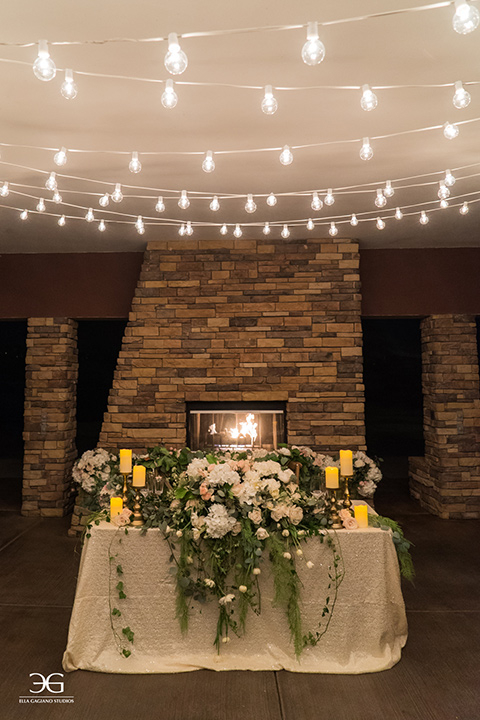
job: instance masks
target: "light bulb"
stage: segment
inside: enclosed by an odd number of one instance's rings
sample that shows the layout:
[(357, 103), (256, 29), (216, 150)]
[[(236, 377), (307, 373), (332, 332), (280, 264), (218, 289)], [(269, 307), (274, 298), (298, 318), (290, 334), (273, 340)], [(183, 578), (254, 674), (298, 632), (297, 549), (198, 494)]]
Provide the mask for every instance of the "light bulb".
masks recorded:
[(280, 160), (281, 164), (286, 166), (287, 165), (291, 164), (293, 161), (293, 155), (289, 146), (285, 145), (280, 155)]
[(245, 206), (245, 211), (248, 213), (253, 213), (256, 211), (257, 207), (253, 199), (253, 195), (252, 194), (248, 194), (247, 196), (247, 200)]
[(242, 230), (239, 224), (236, 224), (233, 234), (236, 238), (240, 238), (242, 235)]
[(58, 220), (58, 225), (61, 227), (65, 226), (66, 222), (66, 220), (65, 215), (62, 215)]
[(78, 93), (78, 89), (76, 84), (73, 78), (73, 71), (70, 69), (65, 69), (65, 78), (63, 83), (61, 87), (61, 92), (62, 96), (66, 99), (74, 99)]
[(186, 190), (182, 190), (180, 199), (178, 201), (178, 205), (181, 209), (185, 210), (186, 209), (190, 206), (190, 201), (188, 197), (187, 192)]
[(439, 189), (437, 194), (440, 200), (441, 199), (445, 199), (449, 197), (450, 195), (450, 191), (444, 182), (445, 181), (440, 181), (439, 184)]
[(322, 42), (320, 41), (318, 33), (318, 26), (317, 22), (309, 22), (307, 28), (307, 40), (303, 46), (302, 51), (302, 58), (304, 63), (311, 66), (316, 65), (323, 61), (325, 54), (325, 48)]
[(109, 205), (109, 195), (110, 194), (106, 193), (100, 197), (99, 200), (99, 204), (100, 206), (105, 208), (106, 207)]
[(208, 150), (210, 151), (207, 151), (204, 159), (202, 163), (202, 170), (207, 173), (212, 173), (215, 169), (215, 164), (212, 151)]
[(28, 212), (25, 208), (20, 214), (20, 219), (23, 221), (27, 219), (28, 217)]
[(214, 196), (209, 206), (211, 210), (215, 212), (219, 210), (220, 208), (220, 204), (217, 196)]
[(138, 154), (137, 152), (132, 152), (132, 157), (129, 163), (129, 168), (130, 172), (135, 173), (135, 174), (140, 172), (142, 168), (141, 162), (139, 161)]
[(38, 212), (44, 212), (46, 208), (44, 199), (42, 198), (40, 198), (36, 208)]
[(455, 84), (455, 92), (453, 98), (453, 104), (455, 108), (460, 109), (464, 109), (470, 104), (471, 100), (471, 95), (465, 89), (461, 81), (457, 81)]
[(469, 210), (468, 202), (464, 202), (459, 211), (462, 215), (468, 214)]
[(226, 224), (223, 224), (220, 229), (220, 233), (223, 235), (226, 235), (228, 233), (228, 229)]
[(106, 225), (104, 220), (103, 219), (99, 222), (98, 229), (100, 232), (104, 232), (106, 229)]
[(272, 193), (270, 193), (267, 198), (266, 201), (267, 205), (268, 205), (271, 207), (275, 206), (277, 204), (277, 200), (276, 196)]
[(311, 231), (313, 230), (315, 226), (313, 220), (311, 219), (309, 219), (307, 223), (307, 230)]
[(165, 85), (165, 89), (161, 97), (161, 102), (163, 106), (167, 109), (172, 109), (176, 106), (178, 101), (178, 97), (175, 91), (174, 87), (173, 80), (167, 78)]
[(454, 139), (458, 136), (459, 132), (459, 129), (457, 125), (447, 122), (446, 122), (443, 127), (443, 131), (445, 138), (450, 139), (448, 140)]
[(142, 216), (140, 215), (139, 215), (135, 223), (135, 227), (138, 233), (140, 234), (144, 234), (145, 230)]
[(382, 230), (385, 228), (385, 222), (379, 217), (377, 217), (376, 221), (376, 225), (377, 229)]
[(329, 188), (325, 197), (324, 201), (327, 206), (331, 206), (334, 204), (335, 200), (333, 193), (333, 189)]
[(178, 233), (180, 236), (184, 236), (186, 231), (185, 224), (182, 224), (179, 228)]
[(9, 184), (8, 182), (4, 182), (0, 190), (0, 193), (1, 197), (7, 197), (9, 194)]
[(50, 57), (48, 49), (48, 45), (46, 40), (40, 40), (38, 44), (38, 55), (33, 65), (33, 72), (38, 79), (44, 81), (50, 81), (56, 76), (56, 65)]
[(290, 231), (288, 227), (288, 225), (284, 224), (281, 233), (281, 237), (285, 239), (287, 239), (289, 236), (290, 238)]
[(115, 188), (111, 196), (112, 201), (116, 203), (120, 203), (123, 199), (123, 195), (121, 189), (121, 184), (115, 184)]
[(87, 214), (85, 216), (86, 221), (90, 223), (94, 221), (95, 219), (94, 215), (93, 210), (92, 208), (88, 208)]
[(403, 214), (400, 208), (398, 207), (397, 206), (395, 213), (395, 217), (397, 220), (401, 220), (403, 218)]
[(455, 178), (449, 169), (447, 169), (445, 174), (445, 178), (444, 181), (446, 186), (447, 184), (447, 187), (451, 187), (455, 184), (456, 180)]
[(357, 226), (359, 222), (358, 219), (355, 214), (352, 214), (350, 222), (351, 225), (355, 227), (356, 226)]
[(386, 183), (383, 193), (387, 198), (391, 198), (394, 194), (394, 190), (393, 188), (390, 180), (387, 180)]
[(62, 197), (59, 192), (60, 191), (56, 190), (52, 198), (53, 202), (57, 203), (55, 204), (60, 204), (62, 201)]
[(262, 231), (264, 235), (269, 235), (271, 231), (270, 225), (269, 222), (265, 222), (264, 226)]
[(45, 187), (52, 192), (56, 190), (57, 188), (56, 174), (55, 172), (51, 172), (45, 183)]
[(363, 110), (368, 112), (373, 110), (377, 107), (378, 103), (378, 99), (375, 93), (371, 89), (369, 85), (362, 85), (362, 96), (360, 104)]
[(185, 232), (187, 236), (189, 236), (193, 235), (193, 229), (191, 221), (187, 221), (186, 226), (186, 230)]
[(330, 224), (329, 233), (330, 236), (335, 237), (338, 233), (338, 229), (336, 226), (335, 222), (331, 222)]
[(359, 153), (360, 157), (362, 160), (366, 161), (370, 160), (373, 156), (373, 150), (370, 144), (369, 138), (363, 138), (363, 143)]
[(465, 0), (456, 0), (455, 5), (455, 13), (453, 17), (453, 29), (460, 34), (467, 34), (475, 30), (478, 26), (480, 22), (480, 14), (478, 9)]
[(62, 147), (54, 156), (54, 161), (56, 165), (61, 167), (65, 165), (67, 161), (67, 151), (65, 147)]
[(422, 210), (420, 216), (419, 221), (422, 225), (426, 225), (429, 221), (429, 219), (425, 211)]
[(315, 211), (319, 211), (323, 208), (323, 203), (318, 194), (319, 193), (315, 191), (313, 194), (311, 204), (311, 208)]
[(157, 202), (155, 206), (155, 210), (160, 213), (165, 211), (165, 204), (162, 196), (159, 196), (157, 200)]
[(445, 199), (441, 199), (440, 202), (440, 207), (441, 209), (445, 209), (448, 208), (448, 201)]
[(264, 113), (268, 115), (273, 115), (278, 108), (278, 103), (273, 94), (272, 86), (268, 84), (265, 88), (264, 97), (261, 103), (261, 108)]
[(168, 36), (168, 50), (165, 56), (164, 63), (165, 67), (170, 74), (175, 75), (181, 74), (186, 70), (188, 63), (188, 59), (185, 53), (181, 50), (176, 33), (170, 33)]
[(377, 194), (374, 202), (377, 207), (380, 208), (385, 207), (386, 203), (387, 205), (387, 200), (383, 193), (382, 189), (377, 189)]

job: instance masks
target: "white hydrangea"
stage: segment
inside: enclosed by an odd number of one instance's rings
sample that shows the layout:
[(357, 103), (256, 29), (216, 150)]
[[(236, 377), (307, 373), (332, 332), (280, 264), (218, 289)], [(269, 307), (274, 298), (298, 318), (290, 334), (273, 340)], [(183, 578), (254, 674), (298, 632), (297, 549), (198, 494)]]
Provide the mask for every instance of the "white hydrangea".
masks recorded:
[(229, 515), (227, 509), (224, 505), (217, 503), (213, 503), (209, 509), (205, 521), (206, 532), (209, 537), (216, 538), (221, 538), (234, 528), (236, 522), (235, 518)]
[(219, 463), (210, 471), (208, 476), (207, 481), (210, 486), (218, 486), (226, 484), (234, 485), (240, 482), (240, 475), (230, 467), (228, 463)]
[(291, 456), (291, 451), (287, 448), (286, 448), (283, 447), (278, 450), (278, 453), (283, 455), (286, 456)]
[(281, 485), (280, 482), (271, 477), (267, 477), (260, 483), (260, 487), (264, 492), (268, 492), (273, 499), (278, 498), (280, 493), (280, 489)]
[(188, 477), (193, 478), (197, 477), (200, 473), (208, 467), (208, 461), (204, 458), (194, 458), (189, 464), (186, 470)]
[(262, 448), (257, 448), (259, 449), (254, 449), (252, 455), (254, 459), (261, 458), (262, 458), (269, 454), (267, 450)]
[(253, 505), (257, 492), (257, 485), (251, 482), (245, 481), (245, 482), (238, 484), (233, 487), (233, 493), (237, 498), (240, 504)]
[(367, 480), (369, 481), (360, 482), (358, 488), (358, 493), (364, 497), (372, 497), (376, 490), (376, 483), (371, 480)]
[(262, 477), (267, 477), (273, 475), (277, 475), (282, 472), (282, 467), (278, 462), (271, 460), (267, 461), (261, 461), (255, 463), (255, 469), (258, 474)]
[(313, 465), (317, 466), (323, 469), (326, 467), (334, 466), (334, 461), (331, 456), (318, 453), (315, 457), (314, 462), (313, 460)]

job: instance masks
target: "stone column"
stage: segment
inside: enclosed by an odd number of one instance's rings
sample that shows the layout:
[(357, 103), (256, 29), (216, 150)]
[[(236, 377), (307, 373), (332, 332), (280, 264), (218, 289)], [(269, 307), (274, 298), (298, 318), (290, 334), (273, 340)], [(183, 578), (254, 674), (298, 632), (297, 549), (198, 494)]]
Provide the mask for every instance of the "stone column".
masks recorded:
[(29, 318), (28, 323), (24, 428), (24, 470), (22, 515), (63, 516), (71, 510), (73, 499), (71, 492), (71, 471), (76, 455), (75, 439), (76, 431), (76, 387), (78, 371), (77, 348), (77, 322), (68, 318)]
[(410, 486), (412, 494), (429, 511), (443, 518), (480, 518), (480, 400), (478, 359), (475, 317), (459, 315), (433, 315), (424, 319), (421, 326), (422, 338), (422, 380), (424, 400), (424, 424), (425, 458), (410, 458)]

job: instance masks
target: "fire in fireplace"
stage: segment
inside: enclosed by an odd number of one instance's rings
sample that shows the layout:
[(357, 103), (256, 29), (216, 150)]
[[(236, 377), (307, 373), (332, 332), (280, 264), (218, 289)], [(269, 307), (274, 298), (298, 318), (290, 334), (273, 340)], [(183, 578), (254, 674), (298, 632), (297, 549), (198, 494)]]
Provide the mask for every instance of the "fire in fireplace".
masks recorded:
[(283, 403), (256, 403), (190, 403), (188, 407), (188, 445), (193, 450), (217, 449), (230, 450), (241, 450), (259, 448), (276, 449), (280, 443), (285, 442), (285, 407)]

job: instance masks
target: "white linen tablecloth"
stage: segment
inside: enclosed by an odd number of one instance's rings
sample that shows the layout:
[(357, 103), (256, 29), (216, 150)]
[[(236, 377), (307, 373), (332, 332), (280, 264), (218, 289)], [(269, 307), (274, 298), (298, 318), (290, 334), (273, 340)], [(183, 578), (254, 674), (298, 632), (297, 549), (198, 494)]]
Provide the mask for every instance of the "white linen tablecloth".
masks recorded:
[[(170, 573), (169, 548), (159, 530), (152, 529), (142, 536), (139, 529), (130, 528), (127, 535), (107, 522), (93, 528), (83, 550), (63, 667), (66, 672), (78, 669), (112, 673), (176, 673), (205, 668), (215, 670), (282, 670), (314, 673), (366, 673), (389, 669), (398, 662), (407, 637), (407, 625), (397, 558), (390, 532), (372, 528), (351, 531), (339, 530), (336, 536), (342, 550), (345, 574), (329, 629), (316, 647), (306, 647), (299, 660), (295, 658), (284, 609), (272, 606), (273, 582), (269, 559), (262, 562), (261, 587), (262, 614), (248, 613), (245, 635), (239, 638), (232, 633), (230, 643), (222, 644), (220, 655), (214, 646), (218, 609), (215, 599), (203, 606), (193, 600), (188, 633), (182, 636), (175, 614), (175, 576)], [(302, 544), (304, 556), (297, 559), (296, 566), (303, 583), (301, 605), (303, 632), (314, 630), (319, 622), (327, 593), (328, 567), (332, 559), (331, 550), (316, 537)], [(112, 588), (112, 606), (122, 610), (122, 618), (114, 620), (118, 629), (129, 625), (135, 634), (131, 657), (123, 657), (115, 644), (110, 623), (109, 584)], [(116, 572), (117, 562), (122, 564), (126, 600), (119, 600), (115, 587), (119, 579)], [(315, 564), (310, 570), (305, 566), (308, 559)], [(117, 560), (110, 562), (108, 556), (118, 554)]]

